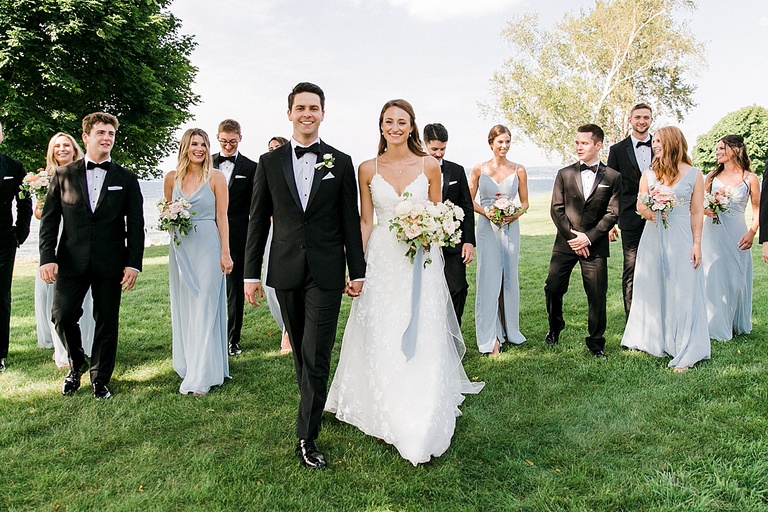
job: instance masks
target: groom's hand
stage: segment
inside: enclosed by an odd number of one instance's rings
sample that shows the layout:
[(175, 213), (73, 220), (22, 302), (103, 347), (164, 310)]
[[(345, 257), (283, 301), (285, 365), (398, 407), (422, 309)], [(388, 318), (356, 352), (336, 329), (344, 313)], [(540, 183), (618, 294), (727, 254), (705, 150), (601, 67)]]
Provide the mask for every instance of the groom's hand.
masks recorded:
[(349, 281), (346, 288), (346, 293), (351, 297), (356, 297), (360, 295), (364, 282), (365, 281)]
[(263, 298), (263, 291), (262, 286), (260, 282), (244, 282), (244, 289), (245, 297), (248, 303), (254, 306), (260, 306), (260, 303), (256, 299), (256, 294), (261, 301)]

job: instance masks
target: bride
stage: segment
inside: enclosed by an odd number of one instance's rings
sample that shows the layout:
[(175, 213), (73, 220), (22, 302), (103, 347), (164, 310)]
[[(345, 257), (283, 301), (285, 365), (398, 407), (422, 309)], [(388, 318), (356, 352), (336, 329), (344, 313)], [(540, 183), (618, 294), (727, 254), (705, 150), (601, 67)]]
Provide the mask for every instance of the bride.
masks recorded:
[[(407, 192), (414, 200), (438, 202), (441, 198), (441, 172), (438, 162), (425, 154), (421, 146), (412, 106), (406, 100), (391, 100), (383, 106), (379, 120), (381, 135), (377, 157), (362, 163), (359, 169), (359, 182), (361, 197), (361, 225), (367, 265), (365, 284), (361, 293), (353, 302), (343, 340), (339, 364), (331, 386), (325, 409), (336, 414), (338, 419), (356, 426), (366, 434), (379, 438), (395, 446), (402, 457), (416, 465), (443, 454), (449, 447), (464, 393), (479, 393), (484, 384), (469, 382), (461, 362), (465, 349), (444, 276), (442, 256), (440, 248), (431, 248), (429, 257), (433, 261), (417, 273), (406, 254), (408, 246), (398, 241), (388, 227), (396, 206)], [(403, 354), (404, 334), (409, 327), (415, 331), (415, 349), (408, 350), (410, 358)], [(374, 225), (374, 211), (379, 222)]]

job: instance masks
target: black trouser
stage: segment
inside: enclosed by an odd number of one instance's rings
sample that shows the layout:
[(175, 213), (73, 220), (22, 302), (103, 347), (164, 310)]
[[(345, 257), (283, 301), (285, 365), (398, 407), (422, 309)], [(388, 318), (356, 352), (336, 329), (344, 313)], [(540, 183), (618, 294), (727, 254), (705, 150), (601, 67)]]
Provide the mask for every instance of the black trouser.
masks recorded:
[(622, 230), (621, 235), (623, 254), (622, 288), (625, 312), (627, 319), (629, 314), (631, 306), (633, 289), (633, 282), (636, 256), (641, 236), (643, 231), (643, 227), (638, 229), (628, 230)]
[(585, 259), (572, 254), (553, 252), (545, 286), (546, 304), (549, 321), (549, 329), (558, 334), (565, 326), (562, 312), (563, 296), (567, 292), (571, 273), (577, 262), (580, 264), (583, 284), (587, 297), (589, 310), (588, 317), (588, 329), (589, 335), (584, 339), (589, 350), (603, 350), (605, 345), (604, 333), (606, 329), (607, 265), (606, 258), (592, 257)]
[(16, 250), (16, 245), (0, 246), (0, 358), (7, 358), (9, 349), (11, 306), (11, 289)]
[(88, 273), (78, 277), (66, 277), (58, 276), (55, 283), (52, 316), (56, 331), (67, 351), (71, 368), (78, 370), (86, 363), (79, 321), (83, 313), (82, 305), (88, 289), (92, 290), (95, 331), (91, 356), (90, 377), (92, 383), (108, 384), (114, 370), (117, 350), (119, 315), (121, 296), (120, 278), (97, 278)]
[(292, 290), (276, 290), (276, 294), (293, 350), (295, 370), (300, 392), (300, 401), (296, 429), (297, 439), (316, 439), (319, 433), (324, 408), (326, 400), (332, 350), (335, 340), (342, 295), (342, 290), (322, 290), (317, 285), (307, 269), (303, 288)]
[(451, 252), (443, 251), (444, 259), (444, 273), (459, 326), (461, 326), (464, 309), (468, 292), (468, 285), (466, 277), (466, 269), (461, 252)]
[(240, 247), (231, 247), (231, 256), (233, 260), (233, 268), (231, 273), (226, 275), (227, 309), (228, 333), (228, 343), (230, 346), (236, 343), (240, 343), (243, 320), (244, 308), (244, 260), (245, 246)]

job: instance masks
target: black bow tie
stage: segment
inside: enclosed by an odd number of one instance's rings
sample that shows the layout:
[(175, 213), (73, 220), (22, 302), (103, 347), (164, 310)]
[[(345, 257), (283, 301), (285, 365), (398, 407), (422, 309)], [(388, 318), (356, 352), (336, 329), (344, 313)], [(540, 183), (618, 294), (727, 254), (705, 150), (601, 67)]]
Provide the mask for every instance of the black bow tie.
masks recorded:
[(92, 161), (88, 161), (86, 165), (86, 170), (91, 170), (95, 168), (101, 168), (105, 170), (109, 170), (111, 162), (109, 161), (105, 161), (100, 163), (96, 163)]
[(584, 163), (581, 163), (580, 168), (581, 171), (585, 171), (588, 170), (593, 172), (594, 173), (598, 172), (597, 171), (597, 165), (594, 166), (590, 166)]
[(220, 155), (219, 158), (219, 162), (220, 164), (226, 161), (232, 162), (234, 165), (236, 158), (236, 156), (235, 155), (231, 156), (226, 156)]
[(309, 153), (313, 153), (319, 155), (321, 151), (320, 149), (320, 145), (317, 141), (311, 145), (307, 147), (297, 146), (294, 148), (295, 152), (297, 158), (301, 158), (304, 154)]
[(651, 148), (652, 144), (651, 139), (646, 140), (648, 141), (638, 141), (636, 144), (636, 148), (638, 148), (642, 146), (646, 146), (650, 148)]

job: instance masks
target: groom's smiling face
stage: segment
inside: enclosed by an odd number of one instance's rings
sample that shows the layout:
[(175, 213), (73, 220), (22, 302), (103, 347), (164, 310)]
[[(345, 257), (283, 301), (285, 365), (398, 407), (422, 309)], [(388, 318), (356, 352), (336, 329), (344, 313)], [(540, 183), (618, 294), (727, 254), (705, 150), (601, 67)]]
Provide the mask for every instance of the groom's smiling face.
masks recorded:
[(293, 123), (294, 129), (294, 139), (301, 143), (308, 143), (317, 138), (319, 127), (324, 118), (324, 111), (322, 107), (320, 98), (317, 94), (308, 92), (303, 92), (295, 95), (292, 106), (288, 113), (289, 120)]

